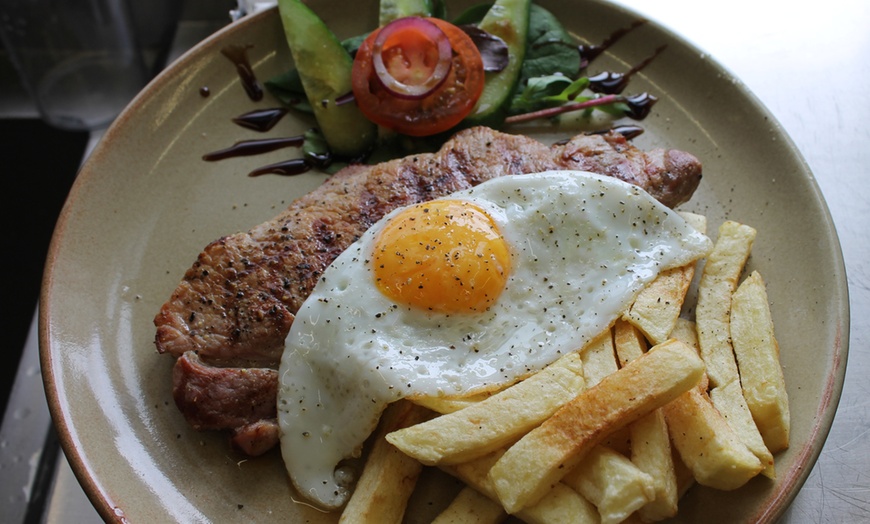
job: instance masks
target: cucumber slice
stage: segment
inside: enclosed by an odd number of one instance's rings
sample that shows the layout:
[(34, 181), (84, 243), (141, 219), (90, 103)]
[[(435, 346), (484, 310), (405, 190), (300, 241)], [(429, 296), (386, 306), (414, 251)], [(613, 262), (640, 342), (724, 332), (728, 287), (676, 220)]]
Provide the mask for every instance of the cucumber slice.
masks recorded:
[(412, 16), (428, 17), (432, 16), (433, 9), (431, 0), (381, 0), (379, 7), (379, 25), (383, 26), (392, 21), (401, 18)]
[(377, 137), (376, 126), (361, 113), (355, 104), (351, 103), (336, 106), (335, 99), (352, 91), (351, 75), (353, 60), (351, 56), (342, 46), (334, 34), (314, 12), (299, 0), (279, 0), (279, 10), (287, 41), (304, 89), (320, 129), (333, 153), (348, 157), (355, 157), (369, 150), (374, 144)]
[(509, 62), (507, 67), (500, 71), (486, 74), (486, 82), (482, 95), (465, 122), (470, 125), (497, 125), (504, 119), (506, 107), (510, 102), (519, 81), (527, 45), (531, 0), (496, 0), (479, 24), (479, 28), (501, 38), (508, 45), (509, 55)]

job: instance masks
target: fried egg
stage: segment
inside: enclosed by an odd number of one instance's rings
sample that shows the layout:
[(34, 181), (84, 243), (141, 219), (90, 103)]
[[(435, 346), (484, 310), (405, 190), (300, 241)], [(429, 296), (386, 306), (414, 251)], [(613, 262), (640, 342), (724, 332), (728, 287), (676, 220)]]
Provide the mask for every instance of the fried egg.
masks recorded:
[(637, 293), (661, 271), (697, 260), (711, 250), (711, 241), (641, 189), (610, 177), (575, 171), (552, 171), (537, 174), (499, 177), (441, 199), (394, 210), (377, 223), (333, 262), (298, 312), (288, 335), (279, 370), (278, 414), (283, 458), (292, 481), (301, 494), (324, 508), (339, 508), (348, 498), (353, 476), (339, 466), (343, 459), (357, 455), (387, 405), (401, 398), (469, 393), (513, 382), (544, 367), (565, 353), (577, 350), (606, 328), (630, 305)]

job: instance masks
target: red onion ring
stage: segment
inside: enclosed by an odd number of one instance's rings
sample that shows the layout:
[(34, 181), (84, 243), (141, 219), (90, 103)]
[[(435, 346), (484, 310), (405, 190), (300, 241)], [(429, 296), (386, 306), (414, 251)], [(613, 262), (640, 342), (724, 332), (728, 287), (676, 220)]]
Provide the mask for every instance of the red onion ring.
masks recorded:
[[(452, 49), (448, 37), (436, 24), (419, 17), (407, 17), (393, 21), (385, 26), (380, 30), (373, 43), (372, 61), (374, 70), (381, 85), (393, 95), (399, 98), (415, 100), (423, 98), (435, 91), (446, 79), (452, 67)], [(384, 60), (383, 53), (391, 48), (385, 48), (391, 38), (405, 31), (410, 31), (429, 40), (436, 47), (438, 54), (438, 61), (428, 77), (418, 83), (408, 83), (400, 81), (391, 74)]]

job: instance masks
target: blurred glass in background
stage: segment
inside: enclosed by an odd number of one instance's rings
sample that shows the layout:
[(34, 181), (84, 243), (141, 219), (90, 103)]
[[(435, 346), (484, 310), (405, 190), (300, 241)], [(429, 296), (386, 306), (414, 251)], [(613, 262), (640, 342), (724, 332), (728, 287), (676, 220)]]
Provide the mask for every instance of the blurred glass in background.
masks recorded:
[(71, 130), (94, 130), (108, 125), (163, 65), (175, 31), (182, 2), (175, 0), (0, 0), (0, 37), (24, 87), (28, 91), (42, 118), (55, 127)]

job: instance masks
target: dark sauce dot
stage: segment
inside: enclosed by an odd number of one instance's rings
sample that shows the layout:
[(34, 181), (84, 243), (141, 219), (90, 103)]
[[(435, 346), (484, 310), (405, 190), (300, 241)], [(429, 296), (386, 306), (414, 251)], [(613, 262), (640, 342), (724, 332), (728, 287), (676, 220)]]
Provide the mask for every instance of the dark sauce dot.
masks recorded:
[(628, 109), (626, 112), (626, 116), (635, 120), (642, 120), (648, 116), (653, 106), (658, 100), (656, 97), (648, 93), (643, 93), (636, 95), (625, 98)]
[(210, 96), (210, 90), (208, 86), (204, 86), (199, 89), (199, 93), (201, 97), (206, 98)]

